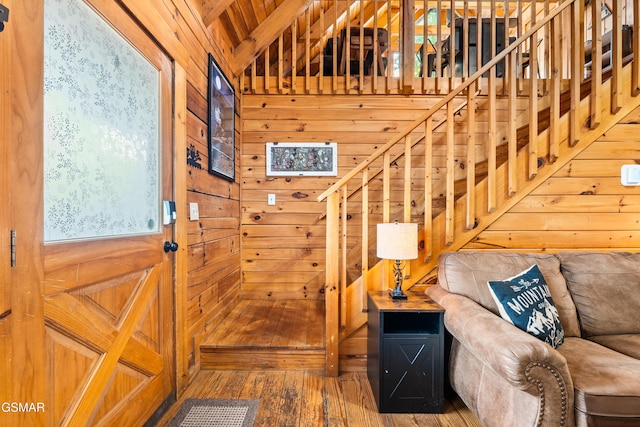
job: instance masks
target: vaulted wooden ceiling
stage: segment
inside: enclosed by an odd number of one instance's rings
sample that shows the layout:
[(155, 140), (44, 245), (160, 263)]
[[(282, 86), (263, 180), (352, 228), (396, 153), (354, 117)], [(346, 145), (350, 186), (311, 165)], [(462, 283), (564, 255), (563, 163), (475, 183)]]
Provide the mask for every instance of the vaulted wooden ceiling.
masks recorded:
[(237, 74), (247, 67), (256, 55), (284, 31), (314, 0), (202, 0), (203, 21), (207, 27), (221, 26), (234, 48), (234, 72)]
[[(287, 28), (302, 15), (308, 6), (310, 10), (310, 21), (313, 25), (319, 16), (322, 7), (326, 16), (333, 16), (336, 12), (345, 11), (347, 2), (352, 3), (356, 1), (342, 0), (200, 0), (202, 4), (202, 16), (204, 24), (213, 32), (224, 31), (233, 48), (233, 67), (236, 74), (241, 73), (262, 50), (269, 45)], [(427, 1), (428, 7), (435, 7), (439, 4), (444, 9), (451, 8), (452, 0)], [(477, 4), (477, 0), (453, 0), (455, 9), (462, 8), (466, 2), (472, 9)], [(504, 8), (505, 0), (493, 0), (494, 5), (498, 8)], [(425, 0), (415, 0), (416, 8), (424, 8)], [(492, 0), (482, 0), (483, 8), (490, 8)], [(387, 6), (387, 1), (379, 0), (379, 9)], [(401, 0), (390, 0), (392, 5), (399, 6)], [(516, 2), (506, 1), (510, 9), (515, 6)], [(302, 19), (299, 24), (304, 28), (305, 24)], [(550, 0), (534, 0), (541, 3)], [(555, 0), (550, 1), (555, 4)]]

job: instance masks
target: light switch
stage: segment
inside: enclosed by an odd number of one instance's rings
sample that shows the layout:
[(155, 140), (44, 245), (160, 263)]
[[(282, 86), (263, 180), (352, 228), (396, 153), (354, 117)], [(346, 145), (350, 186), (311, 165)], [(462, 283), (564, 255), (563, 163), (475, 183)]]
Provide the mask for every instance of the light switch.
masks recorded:
[(621, 181), (622, 185), (627, 186), (640, 186), (640, 165), (636, 164), (628, 164), (621, 167)]
[(190, 211), (189, 217), (191, 221), (194, 221), (199, 219), (199, 208), (198, 203), (189, 203), (189, 213)]
[(268, 205), (275, 205), (276, 203), (276, 195), (274, 194), (268, 194), (268, 201), (267, 199)]

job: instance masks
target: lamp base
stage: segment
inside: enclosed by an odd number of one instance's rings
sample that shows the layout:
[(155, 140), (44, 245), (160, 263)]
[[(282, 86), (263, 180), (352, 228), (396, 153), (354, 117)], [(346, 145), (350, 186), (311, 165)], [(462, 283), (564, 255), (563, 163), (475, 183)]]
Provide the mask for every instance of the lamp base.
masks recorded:
[(406, 300), (407, 298), (402, 289), (403, 275), (400, 260), (396, 260), (394, 266), (395, 285), (394, 289), (390, 290), (390, 295), (391, 299)]
[(408, 299), (407, 295), (403, 293), (404, 292), (400, 289), (401, 290), (395, 289), (390, 289), (389, 291), (389, 295), (392, 299), (397, 300), (404, 300)]

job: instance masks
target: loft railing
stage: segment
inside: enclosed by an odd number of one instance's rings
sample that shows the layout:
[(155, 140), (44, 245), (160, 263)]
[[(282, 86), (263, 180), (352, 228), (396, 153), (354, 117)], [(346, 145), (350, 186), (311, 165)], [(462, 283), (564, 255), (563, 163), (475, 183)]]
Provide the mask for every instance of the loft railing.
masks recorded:
[[(519, 38), (561, 1), (541, 0), (519, 0), (515, 1), (493, 0), (327, 0), (312, 2), (287, 29), (256, 57), (241, 75), (244, 92), (261, 94), (332, 93), (348, 94), (383, 93), (421, 93), (444, 94), (474, 73), (514, 40)], [(524, 78), (532, 74), (542, 80), (551, 79), (551, 28), (547, 25), (535, 38), (518, 45), (516, 55), (518, 85), (520, 90), (525, 86)], [(634, 0), (614, 0), (617, 14), (603, 15), (593, 1), (586, 7), (587, 13), (583, 22), (585, 29), (598, 26), (602, 34), (621, 25), (632, 26), (631, 15)], [(563, 63), (568, 63), (568, 45), (565, 37), (559, 39), (564, 47), (559, 54), (564, 56)], [(530, 56), (537, 54), (536, 68), (531, 66)], [(598, 19), (590, 20), (591, 10), (596, 10)], [(590, 41), (592, 31), (585, 31), (585, 40)], [(498, 84), (506, 86), (506, 73)]]
[[(319, 196), (318, 201), (326, 201), (326, 284), (325, 288), (327, 375), (338, 375), (338, 343), (343, 333), (360, 325), (351, 318), (366, 310), (366, 294), (370, 289), (382, 289), (384, 264), (378, 263), (369, 268), (372, 227), (377, 222), (389, 222), (394, 215), (404, 222), (415, 220), (422, 225), (419, 260), (408, 264), (410, 277), (404, 284), (410, 286), (434, 268), (437, 255), (444, 250), (455, 250), (467, 242), (492, 220), (492, 216), (514, 203), (518, 194), (525, 194), (539, 175), (541, 164), (555, 162), (584, 136), (597, 127), (602, 117), (603, 68), (602, 29), (600, 25), (601, 0), (591, 0), (591, 37), (585, 37), (583, 0), (567, 0), (538, 16), (536, 2), (531, 2), (532, 26), (468, 78), (463, 78), (457, 86), (404, 130)], [(627, 94), (623, 94), (623, 24), (617, 17), (612, 32), (609, 93), (611, 112), (616, 113)], [(347, 267), (355, 261), (348, 259), (353, 228), (361, 241), (361, 260), (354, 262), (362, 267), (362, 276), (355, 280), (347, 280)], [(540, 38), (549, 40), (542, 55), (537, 49), (530, 49), (528, 58), (529, 78), (524, 82), (520, 81), (523, 46), (538, 46)], [(481, 101), (487, 103), (488, 127), (478, 141), (476, 110)], [(584, 40), (591, 38), (590, 83), (585, 78)], [(497, 127), (497, 106), (499, 98), (506, 102), (506, 124), (502, 130)], [(518, 96), (524, 92), (530, 94), (524, 119), (517, 114)], [(581, 85), (590, 85), (588, 113), (581, 113)], [(444, 211), (434, 219), (433, 199), (440, 194), (434, 188), (442, 189)], [(435, 116), (444, 113), (442, 141), (434, 139)], [(640, 69), (634, 60), (631, 75), (633, 96), (637, 95)], [(528, 139), (522, 147), (518, 143), (518, 129), (522, 122), (526, 123)], [(461, 126), (467, 129), (466, 142), (456, 142), (454, 129)], [(538, 76), (542, 57), (548, 58), (548, 79)], [(640, 37), (633, 35), (633, 56), (640, 54)], [(640, 10), (633, 10), (633, 26), (640, 29)], [(466, 153), (457, 165), (456, 146), (466, 147)], [(465, 195), (456, 195), (456, 182), (465, 181)], [(481, 180), (475, 165), (485, 160), (485, 170)], [(444, 157), (444, 164), (435, 168), (435, 151)], [(543, 126), (538, 114), (544, 108), (550, 112)], [(622, 0), (615, 0), (613, 13), (621, 15)], [(456, 117), (456, 109), (461, 99), (466, 104)], [(499, 144), (498, 134), (506, 135), (506, 145)], [(504, 71), (501, 79), (496, 75), (500, 63)], [(382, 168), (382, 179), (372, 172), (377, 168)], [(356, 216), (361, 221), (355, 226), (350, 223)], [(417, 218), (416, 211), (422, 211), (421, 218)]]
[[(530, 15), (543, 13), (554, 1), (518, 1), (478, 0), (465, 1), (447, 0), (330, 0), (312, 2), (298, 18), (267, 48), (257, 56), (242, 76), (244, 90), (253, 93), (438, 93), (446, 91), (478, 69), (499, 50), (521, 35), (535, 21)], [(492, 29), (500, 28), (500, 36), (493, 41), (492, 47), (481, 41), (497, 31), (488, 31), (489, 22)], [(541, 56), (538, 71), (545, 77), (548, 67)], [(518, 63), (523, 63), (529, 47), (522, 45)], [(542, 53), (547, 51), (546, 42), (538, 48)], [(545, 5), (536, 10), (536, 2)], [(475, 28), (474, 35), (470, 34), (470, 28)], [(518, 76), (524, 77), (523, 68)], [(485, 25), (475, 25), (479, 20)], [(449, 60), (449, 52), (455, 52)], [(477, 59), (467, 59), (474, 55)], [(478, 47), (469, 49), (474, 44)]]

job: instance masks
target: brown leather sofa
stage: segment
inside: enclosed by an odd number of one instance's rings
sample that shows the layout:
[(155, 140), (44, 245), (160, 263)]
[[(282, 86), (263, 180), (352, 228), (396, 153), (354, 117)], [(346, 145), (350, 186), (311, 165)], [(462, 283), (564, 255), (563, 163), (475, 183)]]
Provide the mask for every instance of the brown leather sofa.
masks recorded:
[[(449, 357), (449, 380), (452, 387), (485, 426), (640, 426), (640, 254), (618, 253), (578, 253), (538, 254), (487, 252), (451, 252), (442, 254), (438, 261), (438, 284), (428, 288), (426, 294), (445, 308), (445, 324), (452, 337), (452, 345)], [(564, 342), (556, 349), (501, 318), (487, 284), (488, 280), (502, 280), (517, 274), (536, 263), (547, 283), (565, 333)]]

